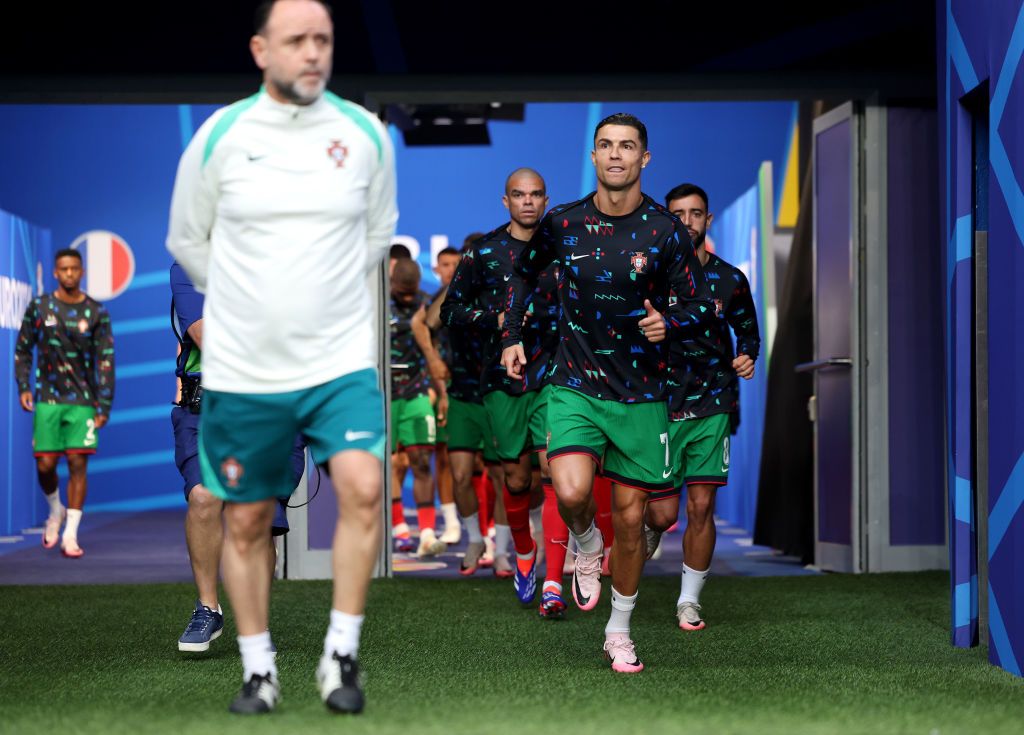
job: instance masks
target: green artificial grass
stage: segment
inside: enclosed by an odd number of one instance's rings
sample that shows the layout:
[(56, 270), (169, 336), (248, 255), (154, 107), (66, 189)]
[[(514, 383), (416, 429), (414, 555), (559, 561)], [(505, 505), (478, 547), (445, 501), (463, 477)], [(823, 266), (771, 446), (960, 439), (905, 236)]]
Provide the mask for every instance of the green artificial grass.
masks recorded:
[(368, 702), (364, 715), (344, 718), (328, 714), (318, 698), (313, 673), (322, 645), (330, 599), (330, 583), (283, 581), (274, 584), (271, 626), (277, 649), (284, 701), (272, 716), (233, 717), (225, 709), (242, 682), (232, 620), (208, 654), (180, 655), (175, 642), (186, 624), (194, 592), (186, 585), (11, 587), (0, 589), (0, 733), (218, 733), (400, 733), (410, 735), (441, 733), (564, 733), (568, 735), (682, 733), (1018, 733), (1024, 731), (1024, 681), (989, 665), (982, 650), (958, 650), (949, 645), (948, 576), (940, 573), (770, 578), (713, 578), (702, 594), (708, 629), (686, 634), (675, 627), (676, 578), (644, 579), (632, 631), (647, 671), (634, 676), (613, 674), (600, 654), (608, 608), (608, 586), (597, 610), (584, 614), (571, 606), (565, 622), (544, 621), (516, 604), (511, 585), (484, 575), (458, 580), (395, 579), (373, 583), (361, 651)]

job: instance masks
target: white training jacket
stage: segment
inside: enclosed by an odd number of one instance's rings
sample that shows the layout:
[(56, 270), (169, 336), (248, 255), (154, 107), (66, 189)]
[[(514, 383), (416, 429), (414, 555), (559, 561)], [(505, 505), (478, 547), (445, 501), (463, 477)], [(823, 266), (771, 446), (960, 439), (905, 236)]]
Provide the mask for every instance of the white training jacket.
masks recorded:
[(181, 157), (172, 198), (167, 248), (206, 296), (203, 317), (203, 384), (208, 389), (236, 393), (279, 393), (311, 387), (377, 364), (367, 276), (388, 249), (397, 221), (394, 151), (386, 128), (364, 108), (327, 93), (308, 107), (276, 102), (262, 89), (258, 94), (217, 111), (202, 125)]

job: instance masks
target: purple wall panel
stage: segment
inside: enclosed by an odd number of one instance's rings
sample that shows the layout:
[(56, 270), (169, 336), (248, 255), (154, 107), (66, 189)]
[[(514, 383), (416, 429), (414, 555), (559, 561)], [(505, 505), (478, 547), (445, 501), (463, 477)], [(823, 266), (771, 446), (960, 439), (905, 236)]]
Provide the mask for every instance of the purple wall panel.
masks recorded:
[[(815, 300), (816, 359), (851, 356), (850, 321), (852, 310), (852, 292), (850, 258), (851, 236), (852, 175), (851, 124), (845, 120), (816, 136), (815, 187), (816, 203)], [(815, 391), (818, 415), (818, 479), (818, 541), (848, 545), (852, 542), (852, 469), (851, 465), (852, 425), (851, 373), (846, 368), (817, 371)]]
[(940, 222), (934, 216), (938, 202), (936, 147), (936, 116), (933, 110), (890, 108), (887, 114), (888, 171), (887, 178), (887, 225), (889, 273), (888, 298), (890, 461), (890, 543), (894, 545), (937, 545), (945, 543), (944, 471), (943, 460), (943, 371), (920, 368), (924, 365), (941, 366), (943, 345), (941, 304), (934, 296), (942, 287), (941, 261), (936, 256)]
[(308, 539), (307, 548), (311, 550), (331, 549), (337, 517), (337, 503), (332, 483), (326, 472), (315, 466), (310, 466), (308, 470), (309, 474), (309, 494), (311, 498), (319, 482), (319, 489), (307, 507)]

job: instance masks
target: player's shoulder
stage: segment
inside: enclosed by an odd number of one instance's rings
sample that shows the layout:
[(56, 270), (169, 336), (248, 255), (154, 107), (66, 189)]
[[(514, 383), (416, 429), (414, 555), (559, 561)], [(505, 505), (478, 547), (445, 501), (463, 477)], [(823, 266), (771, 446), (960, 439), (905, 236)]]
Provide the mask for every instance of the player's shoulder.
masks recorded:
[(557, 216), (568, 216), (575, 211), (584, 212), (591, 204), (595, 193), (593, 192), (586, 196), (573, 201), (556, 205), (550, 208), (544, 217), (549, 218), (553, 218)]
[(82, 303), (83, 307), (88, 309), (95, 313), (100, 318), (109, 317), (108, 312), (105, 306), (102, 302), (85, 293), (85, 297)]
[(662, 219), (674, 227), (680, 227), (681, 223), (678, 217), (670, 212), (667, 208), (659, 203), (647, 194), (643, 194), (643, 204), (641, 205), (648, 218), (654, 217)]
[(213, 155), (218, 145), (230, 131), (236, 129), (239, 122), (258, 102), (262, 91), (216, 110), (201, 124), (193, 137), (190, 146), (201, 146), (201, 162), (204, 166)]
[(337, 117), (357, 127), (366, 137), (376, 150), (378, 160), (382, 159), (385, 151), (390, 147), (390, 140), (386, 127), (378, 117), (363, 106), (328, 91), (322, 96), (324, 101)]
[(732, 280), (738, 284), (746, 283), (747, 278), (742, 270), (728, 262), (716, 253), (710, 253), (708, 263), (704, 270), (715, 270), (723, 280), (727, 278)]
[(509, 224), (506, 222), (493, 229), (482, 236), (472, 241), (471, 244), (474, 251), (478, 252), (480, 248), (493, 243), (498, 243), (508, 240), (510, 236), (507, 229)]

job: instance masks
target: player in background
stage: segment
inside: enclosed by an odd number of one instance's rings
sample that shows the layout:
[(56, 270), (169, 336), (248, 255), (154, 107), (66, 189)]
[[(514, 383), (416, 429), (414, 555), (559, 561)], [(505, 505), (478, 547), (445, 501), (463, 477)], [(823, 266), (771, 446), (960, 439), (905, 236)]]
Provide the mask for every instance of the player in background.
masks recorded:
[[(540, 614), (544, 617), (561, 617), (565, 611), (561, 582), (568, 532), (558, 515), (546, 457), (547, 423), (546, 373), (558, 340), (557, 266), (542, 273), (529, 297), (529, 308), (523, 332), (530, 356), (521, 381), (510, 378), (501, 364), (500, 333), (511, 271), (537, 228), (548, 202), (545, 181), (536, 171), (520, 167), (506, 178), (502, 200), (511, 220), (473, 243), (456, 272), (442, 308), (442, 319), (453, 329), (477, 329), (487, 334), (481, 392), (505, 475), (505, 508), (516, 551), (515, 591), (521, 604), (531, 603), (536, 595), (537, 544), (530, 532), (530, 523), (543, 533), (549, 572), (542, 591)], [(535, 482), (530, 453), (536, 453), (540, 462)], [(544, 497), (536, 489), (548, 495), (546, 507)]]
[[(109, 420), (114, 391), (114, 340), (109, 316), (104, 306), (81, 290), (80, 285), (84, 273), (81, 254), (74, 249), (61, 249), (56, 254), (53, 273), (58, 285), (52, 294), (35, 297), (27, 307), (15, 345), (14, 370), (22, 409), (33, 414), (33, 446), (39, 483), (49, 506), (42, 542), (45, 549), (53, 548), (59, 541), (62, 554), (69, 558), (80, 558), (85, 554), (78, 542), (78, 531), (86, 498), (88, 457), (98, 450), (98, 432)], [(57, 465), (61, 456), (66, 457), (68, 467), (67, 508), (60, 501)], [(31, 377), (33, 350), (37, 350), (34, 395)]]
[[(436, 418), (429, 394), (431, 378), (426, 366), (426, 358), (416, 342), (411, 323), (414, 316), (424, 307), (430, 297), (420, 290), (420, 268), (413, 259), (399, 259), (395, 264), (390, 278), (391, 288), (390, 310), (391, 318), (391, 436), (393, 454), (405, 452), (413, 475), (413, 494), (416, 502), (419, 531), (418, 557), (434, 556), (445, 551), (446, 545), (438, 539), (435, 530), (436, 518), (434, 484), (430, 461), (436, 439)], [(444, 383), (436, 383), (442, 415), (448, 401)], [(403, 472), (394, 478), (399, 491), (404, 477)]]
[[(714, 512), (717, 490), (728, 482), (731, 415), (739, 409), (739, 378), (752, 379), (760, 346), (757, 315), (748, 280), (741, 271), (707, 250), (706, 232), (713, 219), (705, 190), (693, 184), (681, 184), (667, 193), (666, 206), (687, 228), (705, 273), (718, 317), (707, 330), (670, 342), (669, 438), (674, 470), (674, 489), (664, 494), (652, 494), (646, 513), (646, 551), (648, 558), (657, 549), (661, 534), (677, 521), (681, 490), (685, 485), (687, 524), (683, 537), (683, 558), (680, 593), (675, 607), (680, 629), (696, 631), (706, 627), (701, 615), (700, 594), (709, 573), (716, 539)], [(734, 356), (730, 327), (737, 340)]]
[[(172, 327), (179, 344), (175, 373), (178, 383), (178, 394), (171, 416), (175, 445), (175, 462), (184, 482), (183, 488), (187, 507), (185, 523), (186, 541), (197, 597), (189, 622), (178, 641), (178, 651), (205, 652), (223, 630), (224, 618), (217, 587), (223, 537), (223, 502), (203, 486), (199, 458), (198, 432), (202, 404), (201, 365), (203, 296), (198, 293), (179, 264), (174, 263), (169, 271), (172, 296)], [(269, 559), (272, 576), (276, 565), (276, 549), (273, 538), (287, 533), (289, 528), (285, 510), (287, 499), (303, 475), (305, 463), (304, 445), (300, 436), (296, 438), (292, 451), (292, 484), (283, 488), (272, 524), (270, 542), (274, 549)]]
[[(619, 113), (602, 120), (595, 129), (593, 158), (598, 186), (596, 192), (576, 202), (555, 207), (546, 214), (511, 274), (504, 325), (502, 361), (511, 377), (523, 379), (528, 360), (523, 344), (522, 326), (530, 295), (542, 271), (555, 263), (559, 264), (559, 344), (546, 376), (551, 388), (548, 404), (548, 459), (560, 511), (574, 538), (578, 550), (573, 578), (573, 596), (581, 610), (594, 609), (599, 598), (603, 541), (594, 521), (593, 481), (598, 464), (613, 483), (613, 518), (615, 541), (611, 551), (612, 612), (605, 629), (604, 651), (615, 671), (632, 674), (644, 669), (630, 635), (630, 622), (644, 560), (643, 516), (649, 493), (671, 489), (672, 466), (669, 459), (666, 372), (667, 352), (661, 344), (713, 319), (713, 309), (703, 272), (687, 232), (678, 220), (641, 191), (641, 172), (650, 160), (646, 127), (635, 116)], [(679, 303), (668, 311), (669, 290), (679, 295)]]

